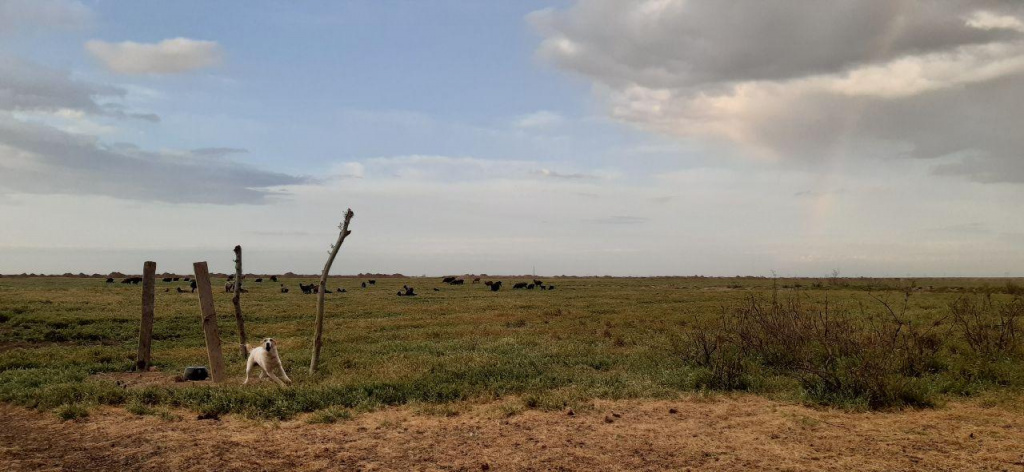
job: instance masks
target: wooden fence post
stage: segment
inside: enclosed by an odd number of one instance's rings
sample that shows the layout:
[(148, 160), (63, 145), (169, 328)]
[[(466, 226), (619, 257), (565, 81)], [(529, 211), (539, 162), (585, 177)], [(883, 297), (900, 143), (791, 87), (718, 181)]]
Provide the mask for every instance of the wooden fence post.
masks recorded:
[(156, 263), (152, 261), (146, 261), (144, 264), (143, 276), (142, 309), (139, 343), (135, 366), (135, 370), (142, 372), (147, 371), (150, 365), (151, 359), (151, 344), (154, 321), (155, 297), (155, 279)]
[(351, 209), (347, 209), (343, 223), (339, 225), (340, 232), (338, 239), (329, 252), (329, 257), (325, 265), (319, 282), (316, 318), (312, 357), (311, 356), (310, 374), (314, 374), (318, 366), (322, 342), (322, 338), (326, 284), (329, 272), (341, 246), (345, 239), (351, 232), (348, 230), (349, 224), (354, 214)]
[(235, 257), (235, 271), (234, 294), (232, 300), (240, 341), (240, 351), (243, 360), (247, 359), (248, 353), (246, 348), (247, 338), (240, 303), (240, 299), (242, 287), (242, 250), (240, 245), (236, 245), (234, 249)]
[(198, 287), (203, 326), (206, 342), (211, 373), (213, 381), (219, 383), (225, 380), (226, 375), (215, 311), (214, 300), (207, 263), (203, 261), (194, 263), (194, 273)]

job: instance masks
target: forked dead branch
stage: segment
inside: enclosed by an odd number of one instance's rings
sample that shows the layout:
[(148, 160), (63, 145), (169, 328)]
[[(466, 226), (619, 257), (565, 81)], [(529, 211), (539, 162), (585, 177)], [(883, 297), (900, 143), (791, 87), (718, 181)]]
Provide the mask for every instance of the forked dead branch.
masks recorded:
[(329, 257), (326, 262), (320, 278), (318, 293), (313, 349), (310, 366), (310, 374), (315, 373), (319, 363), (319, 358), (322, 345), (322, 338), (324, 311), (324, 304), (327, 278), (329, 274), (331, 267), (345, 239), (351, 232), (348, 228), (351, 220), (354, 214), (350, 208), (345, 213), (344, 221), (339, 226), (340, 232), (336, 243), (332, 245), (329, 253)]

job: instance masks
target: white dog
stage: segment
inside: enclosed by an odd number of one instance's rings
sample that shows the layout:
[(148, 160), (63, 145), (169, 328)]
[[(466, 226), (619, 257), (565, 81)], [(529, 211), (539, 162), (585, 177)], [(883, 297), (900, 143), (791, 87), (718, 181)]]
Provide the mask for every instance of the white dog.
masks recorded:
[[(283, 367), (276, 345), (276, 341), (271, 338), (265, 338), (261, 346), (253, 348), (246, 344), (246, 347), (249, 352), (246, 368), (246, 378), (243, 384), (247, 384), (249, 380), (249, 375), (253, 365), (257, 365), (263, 370), (258, 374), (261, 379), (264, 373), (281, 386), (285, 386), (285, 382), (291, 383), (291, 379), (287, 375)], [(284, 381), (277, 377), (273, 372), (279, 368)]]

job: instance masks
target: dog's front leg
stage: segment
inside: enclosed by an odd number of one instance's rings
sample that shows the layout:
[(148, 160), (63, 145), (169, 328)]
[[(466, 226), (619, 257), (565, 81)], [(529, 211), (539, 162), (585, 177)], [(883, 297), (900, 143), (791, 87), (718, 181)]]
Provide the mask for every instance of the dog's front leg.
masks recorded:
[(292, 383), (292, 381), (287, 375), (284, 368), (282, 363), (279, 362), (278, 365), (281, 371), (282, 379), (283, 377), (284, 381), (290, 384)]
[(264, 368), (264, 372), (273, 380), (278, 383), (281, 387), (285, 387), (286, 386), (284, 382), (270, 371)]
[(249, 382), (249, 378), (250, 372), (254, 363), (252, 358), (247, 359), (246, 372), (246, 376), (243, 385), (245, 385)]

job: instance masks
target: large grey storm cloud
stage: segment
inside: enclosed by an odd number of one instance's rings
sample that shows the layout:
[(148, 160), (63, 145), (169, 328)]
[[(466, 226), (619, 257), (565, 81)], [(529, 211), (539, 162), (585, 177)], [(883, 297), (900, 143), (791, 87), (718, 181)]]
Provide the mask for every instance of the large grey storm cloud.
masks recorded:
[(840, 2), (808, 2), (793, 0), (724, 2), (709, 0), (588, 0), (563, 10), (549, 9), (532, 14), (531, 21), (544, 38), (537, 54), (559, 67), (591, 80), (600, 95), (607, 97), (609, 112), (615, 118), (661, 133), (715, 145), (724, 144), (744, 155), (812, 165), (842, 158), (932, 158), (935, 174), (963, 176), (981, 182), (1024, 182), (1024, 133), (1024, 110), (1019, 105), (1024, 87), (1024, 5), (1014, 1), (970, 1), (855, 0)]

